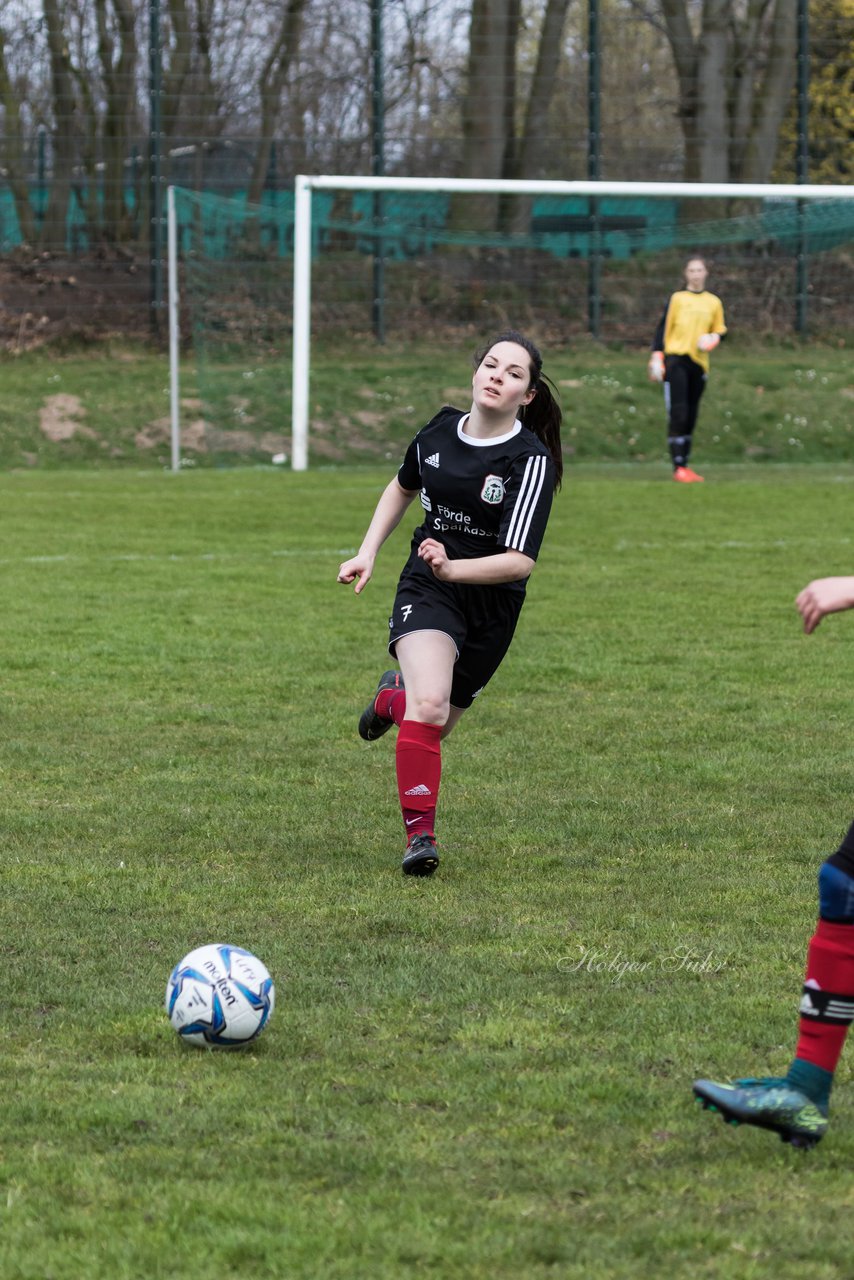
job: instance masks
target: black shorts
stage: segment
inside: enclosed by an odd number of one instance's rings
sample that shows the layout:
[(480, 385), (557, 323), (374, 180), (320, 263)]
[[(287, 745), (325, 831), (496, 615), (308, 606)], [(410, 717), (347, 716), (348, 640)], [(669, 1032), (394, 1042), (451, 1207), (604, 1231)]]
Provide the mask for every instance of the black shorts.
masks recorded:
[(439, 631), (450, 636), (457, 650), (450, 700), (452, 707), (466, 710), (495, 673), (509, 648), (525, 597), (524, 586), (457, 584), (443, 582), (436, 578), (428, 566), (413, 552), (401, 573), (389, 626), (389, 652), (394, 654), (397, 641), (407, 635), (426, 630)]

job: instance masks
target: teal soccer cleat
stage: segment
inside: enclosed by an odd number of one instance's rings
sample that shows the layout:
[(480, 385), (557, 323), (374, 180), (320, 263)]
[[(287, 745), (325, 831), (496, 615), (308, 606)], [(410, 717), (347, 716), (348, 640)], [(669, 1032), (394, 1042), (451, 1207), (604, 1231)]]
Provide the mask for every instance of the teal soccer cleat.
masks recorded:
[(797, 1148), (808, 1149), (820, 1141), (828, 1127), (827, 1117), (805, 1094), (791, 1086), (785, 1078), (771, 1078), (741, 1079), (726, 1083), (700, 1079), (694, 1082), (693, 1092), (704, 1108), (719, 1112), (726, 1121), (733, 1124), (745, 1123), (777, 1132), (782, 1140)]

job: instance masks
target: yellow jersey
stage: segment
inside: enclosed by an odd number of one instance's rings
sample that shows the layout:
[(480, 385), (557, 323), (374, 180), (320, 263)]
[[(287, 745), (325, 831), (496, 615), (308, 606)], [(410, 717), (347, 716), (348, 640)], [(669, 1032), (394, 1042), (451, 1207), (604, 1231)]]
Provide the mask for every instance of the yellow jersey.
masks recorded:
[(727, 332), (721, 300), (715, 295), (705, 290), (698, 292), (685, 289), (673, 293), (668, 303), (663, 324), (663, 344), (660, 348), (666, 355), (687, 355), (709, 373), (709, 354), (698, 348), (697, 341), (702, 334), (716, 333), (722, 336)]

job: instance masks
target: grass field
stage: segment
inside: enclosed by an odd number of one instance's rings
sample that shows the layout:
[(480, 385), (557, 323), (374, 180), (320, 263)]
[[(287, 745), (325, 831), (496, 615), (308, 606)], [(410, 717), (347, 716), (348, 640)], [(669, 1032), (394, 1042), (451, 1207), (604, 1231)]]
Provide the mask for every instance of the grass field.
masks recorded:
[[(515, 645), (499, 675), (444, 747), (440, 873), (430, 882), (403, 881), (391, 735), (372, 746), (358, 740), (354, 723), (384, 663), (385, 621), (410, 522), (396, 534), (363, 598), (335, 585), (336, 565), (357, 544), (389, 465), (381, 469), (201, 471), (174, 477), (151, 470), (25, 470), (0, 474), (3, 839), (0, 935), (6, 959), (0, 1060), (6, 1085), (0, 1124), (0, 1275), (6, 1280), (470, 1278), (829, 1280), (852, 1274), (847, 1232), (854, 1126), (850, 1065), (843, 1059), (827, 1139), (806, 1155), (757, 1130), (728, 1128), (691, 1101), (694, 1075), (779, 1073), (791, 1057), (806, 942), (815, 917), (815, 872), (850, 822), (852, 617), (832, 617), (804, 638), (792, 598), (812, 576), (852, 570), (852, 466), (708, 466), (705, 486), (672, 486), (662, 465), (577, 466), (559, 497)], [(247, 1052), (210, 1054), (179, 1044), (161, 1008), (168, 971), (188, 949), (222, 939), (256, 950), (277, 979), (277, 1010), (268, 1032)]]
[[(168, 367), (165, 355), (125, 345), (69, 354), (37, 353), (3, 361), (4, 428), (0, 435), (0, 468), (164, 468), (170, 464)], [(845, 345), (767, 345), (739, 334), (714, 355), (709, 389), (701, 408), (697, 439), (697, 465), (737, 462), (854, 461), (854, 382)], [(462, 335), (455, 342), (378, 347), (361, 339), (346, 345), (317, 344), (312, 356), (310, 449), (312, 465), (383, 464), (398, 459), (409, 440), (444, 400), (468, 408), (470, 357), (482, 335)], [(267, 462), (278, 452), (290, 453), (291, 398), (289, 349), (262, 359), (255, 353), (185, 362), (181, 381), (183, 460), (190, 468)], [(545, 368), (558, 386), (566, 414), (564, 439), (572, 460), (624, 462), (665, 461), (663, 392), (646, 380), (647, 351), (579, 343), (547, 349)]]

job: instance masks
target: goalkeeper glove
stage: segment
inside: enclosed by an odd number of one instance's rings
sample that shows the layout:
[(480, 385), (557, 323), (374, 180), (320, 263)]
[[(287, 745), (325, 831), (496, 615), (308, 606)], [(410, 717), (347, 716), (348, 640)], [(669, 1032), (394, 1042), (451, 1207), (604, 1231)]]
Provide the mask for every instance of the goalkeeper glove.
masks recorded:
[(650, 380), (654, 382), (663, 382), (665, 373), (665, 365), (663, 352), (659, 351), (654, 351), (651, 356), (648, 363), (648, 375)]
[(716, 333), (709, 333), (699, 336), (697, 345), (700, 351), (709, 352), (713, 351), (719, 344), (721, 340), (720, 335)]

